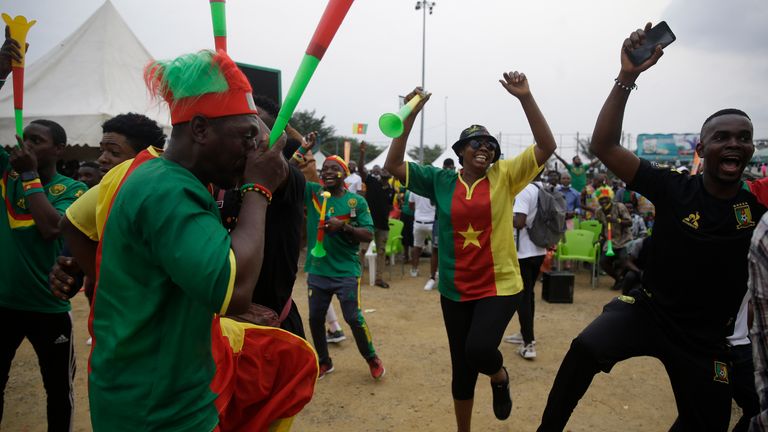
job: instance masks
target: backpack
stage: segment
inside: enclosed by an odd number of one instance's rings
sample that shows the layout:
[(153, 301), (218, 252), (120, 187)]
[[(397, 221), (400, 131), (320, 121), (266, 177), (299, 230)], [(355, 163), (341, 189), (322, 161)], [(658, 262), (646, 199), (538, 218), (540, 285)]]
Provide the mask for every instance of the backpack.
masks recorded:
[(551, 192), (533, 183), (539, 189), (537, 204), (537, 212), (532, 224), (528, 229), (529, 238), (536, 246), (547, 248), (553, 248), (560, 240), (565, 230), (566, 203), (563, 195), (558, 192)]

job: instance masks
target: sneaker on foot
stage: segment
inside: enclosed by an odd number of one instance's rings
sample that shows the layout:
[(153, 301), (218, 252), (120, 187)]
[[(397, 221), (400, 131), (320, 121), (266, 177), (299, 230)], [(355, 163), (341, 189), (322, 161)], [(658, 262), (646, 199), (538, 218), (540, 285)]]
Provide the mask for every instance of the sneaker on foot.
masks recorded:
[(377, 380), (381, 378), (385, 375), (385, 369), (383, 363), (377, 355), (371, 359), (367, 361), (369, 365), (370, 371), (372, 377)]
[(524, 341), (521, 333), (517, 333), (510, 335), (503, 338), (504, 341), (508, 343), (517, 344), (523, 344)]
[(318, 380), (323, 379), (326, 374), (332, 373), (335, 369), (331, 360), (329, 358), (328, 362), (322, 363), (319, 364), (319, 369)]
[(88, 345), (88, 346), (92, 345), (92, 337), (89, 337), (86, 341), (86, 345)]
[(389, 284), (384, 281), (380, 279), (375, 281), (375, 286), (377, 286), (383, 288), (388, 288), (390, 287)]
[(328, 343), (339, 343), (344, 340), (346, 339), (346, 337), (343, 332), (342, 330), (332, 331), (328, 330), (327, 332), (326, 339)]
[(435, 279), (430, 278), (426, 283), (424, 287), (425, 292), (426, 291), (429, 291), (433, 289), (436, 283)]
[(410, 273), (411, 277), (418, 277), (418, 269), (414, 268), (411, 268)]
[(505, 367), (502, 367), (507, 377), (504, 383), (495, 383), (491, 382), (493, 401), (493, 408), (496, 418), (503, 421), (509, 417), (512, 409), (512, 401), (509, 388), (509, 376)]
[(537, 356), (534, 344), (536, 343), (534, 342), (533, 342), (526, 345), (521, 345), (520, 349), (518, 351), (519, 355), (525, 359), (533, 359)]

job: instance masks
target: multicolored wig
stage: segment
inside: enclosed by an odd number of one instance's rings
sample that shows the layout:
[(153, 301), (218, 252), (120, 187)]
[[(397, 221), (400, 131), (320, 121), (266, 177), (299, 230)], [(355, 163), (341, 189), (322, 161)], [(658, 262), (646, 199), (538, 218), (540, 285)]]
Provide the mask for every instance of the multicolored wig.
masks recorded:
[(188, 54), (166, 61), (152, 61), (145, 67), (144, 78), (151, 95), (155, 98), (163, 98), (170, 107), (172, 125), (189, 122), (196, 114), (211, 118), (248, 114), (259, 114), (252, 97), (252, 89), (246, 77), (224, 51), (213, 52), (207, 49), (196, 53)]
[(610, 198), (612, 201), (614, 198), (614, 191), (608, 186), (602, 186), (598, 188), (597, 188), (594, 193), (594, 197), (599, 200), (601, 198)]

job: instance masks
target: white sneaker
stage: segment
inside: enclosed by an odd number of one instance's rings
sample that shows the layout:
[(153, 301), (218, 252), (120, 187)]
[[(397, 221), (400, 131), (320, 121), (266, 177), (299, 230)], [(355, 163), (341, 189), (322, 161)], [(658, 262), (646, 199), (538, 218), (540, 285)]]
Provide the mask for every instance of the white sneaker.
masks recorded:
[(92, 337), (89, 337), (86, 341), (86, 345), (88, 345), (88, 346), (92, 345)]
[(517, 344), (523, 344), (524, 341), (522, 336), (521, 333), (517, 333), (510, 335), (503, 338), (504, 341), (508, 343)]
[(531, 343), (527, 345), (521, 345), (520, 349), (518, 351), (519, 355), (525, 359), (533, 359), (537, 356), (535, 348), (534, 343)]
[(434, 287), (436, 283), (435, 279), (431, 279), (431, 277), (426, 283), (424, 287), (424, 290), (427, 291), (433, 290)]
[(411, 267), (410, 273), (411, 277), (418, 277), (418, 269), (412, 268)]

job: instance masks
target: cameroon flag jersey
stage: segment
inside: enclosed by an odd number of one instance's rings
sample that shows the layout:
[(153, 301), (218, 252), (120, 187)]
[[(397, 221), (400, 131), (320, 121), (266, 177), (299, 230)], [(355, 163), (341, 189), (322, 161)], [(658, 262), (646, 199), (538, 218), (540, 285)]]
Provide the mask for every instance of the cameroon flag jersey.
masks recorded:
[(217, 394), (211, 387), (216, 373), (216, 362), (212, 350), (212, 329), (215, 314), (226, 311), (235, 279), (235, 262), (228, 233), (221, 223), (217, 206), (206, 187), (189, 171), (177, 164), (144, 151), (135, 158), (112, 169), (101, 182), (96, 220), (103, 224), (97, 256), (97, 283), (90, 321), (93, 343), (89, 366), (89, 394), (92, 424), (95, 431), (212, 431), (218, 423)]
[[(343, 232), (325, 233), (323, 243), (327, 255), (321, 258), (314, 257), (311, 252), (316, 243), (319, 222), (323, 199), (321, 195), (324, 190), (320, 184), (312, 182), (306, 182), (305, 203), (307, 210), (307, 251), (305, 265), (305, 273), (329, 277), (359, 277), (361, 273), (361, 267), (358, 253), (359, 243)], [(335, 217), (356, 227), (363, 227), (373, 232), (373, 222), (367, 202), (363, 197), (345, 190), (344, 196), (338, 197), (332, 196), (328, 198), (326, 209), (326, 218)]]
[(435, 202), (438, 211), (439, 239), (439, 290), (442, 295), (454, 301), (474, 300), (491, 296), (513, 295), (523, 290), (513, 233), (513, 198), (534, 178), (541, 168), (535, 159), (534, 146), (530, 147), (512, 160), (500, 160), (489, 168), (486, 175), (471, 185), (466, 184), (457, 172), (411, 163), (407, 163), (406, 188)]
[[(8, 153), (0, 147), (0, 167), (2, 171), (0, 182), (0, 193), (4, 202), (4, 210), (0, 219), (0, 279), (0, 306), (11, 309), (47, 313), (57, 313), (69, 311), (71, 307), (69, 301), (61, 301), (50, 292), (48, 281), (48, 274), (62, 248), (62, 239), (46, 240), (41, 237), (23, 191), (21, 178), (10, 166)], [(53, 207), (61, 214), (80, 196), (87, 190), (86, 185), (57, 173), (43, 188), (46, 197)]]

